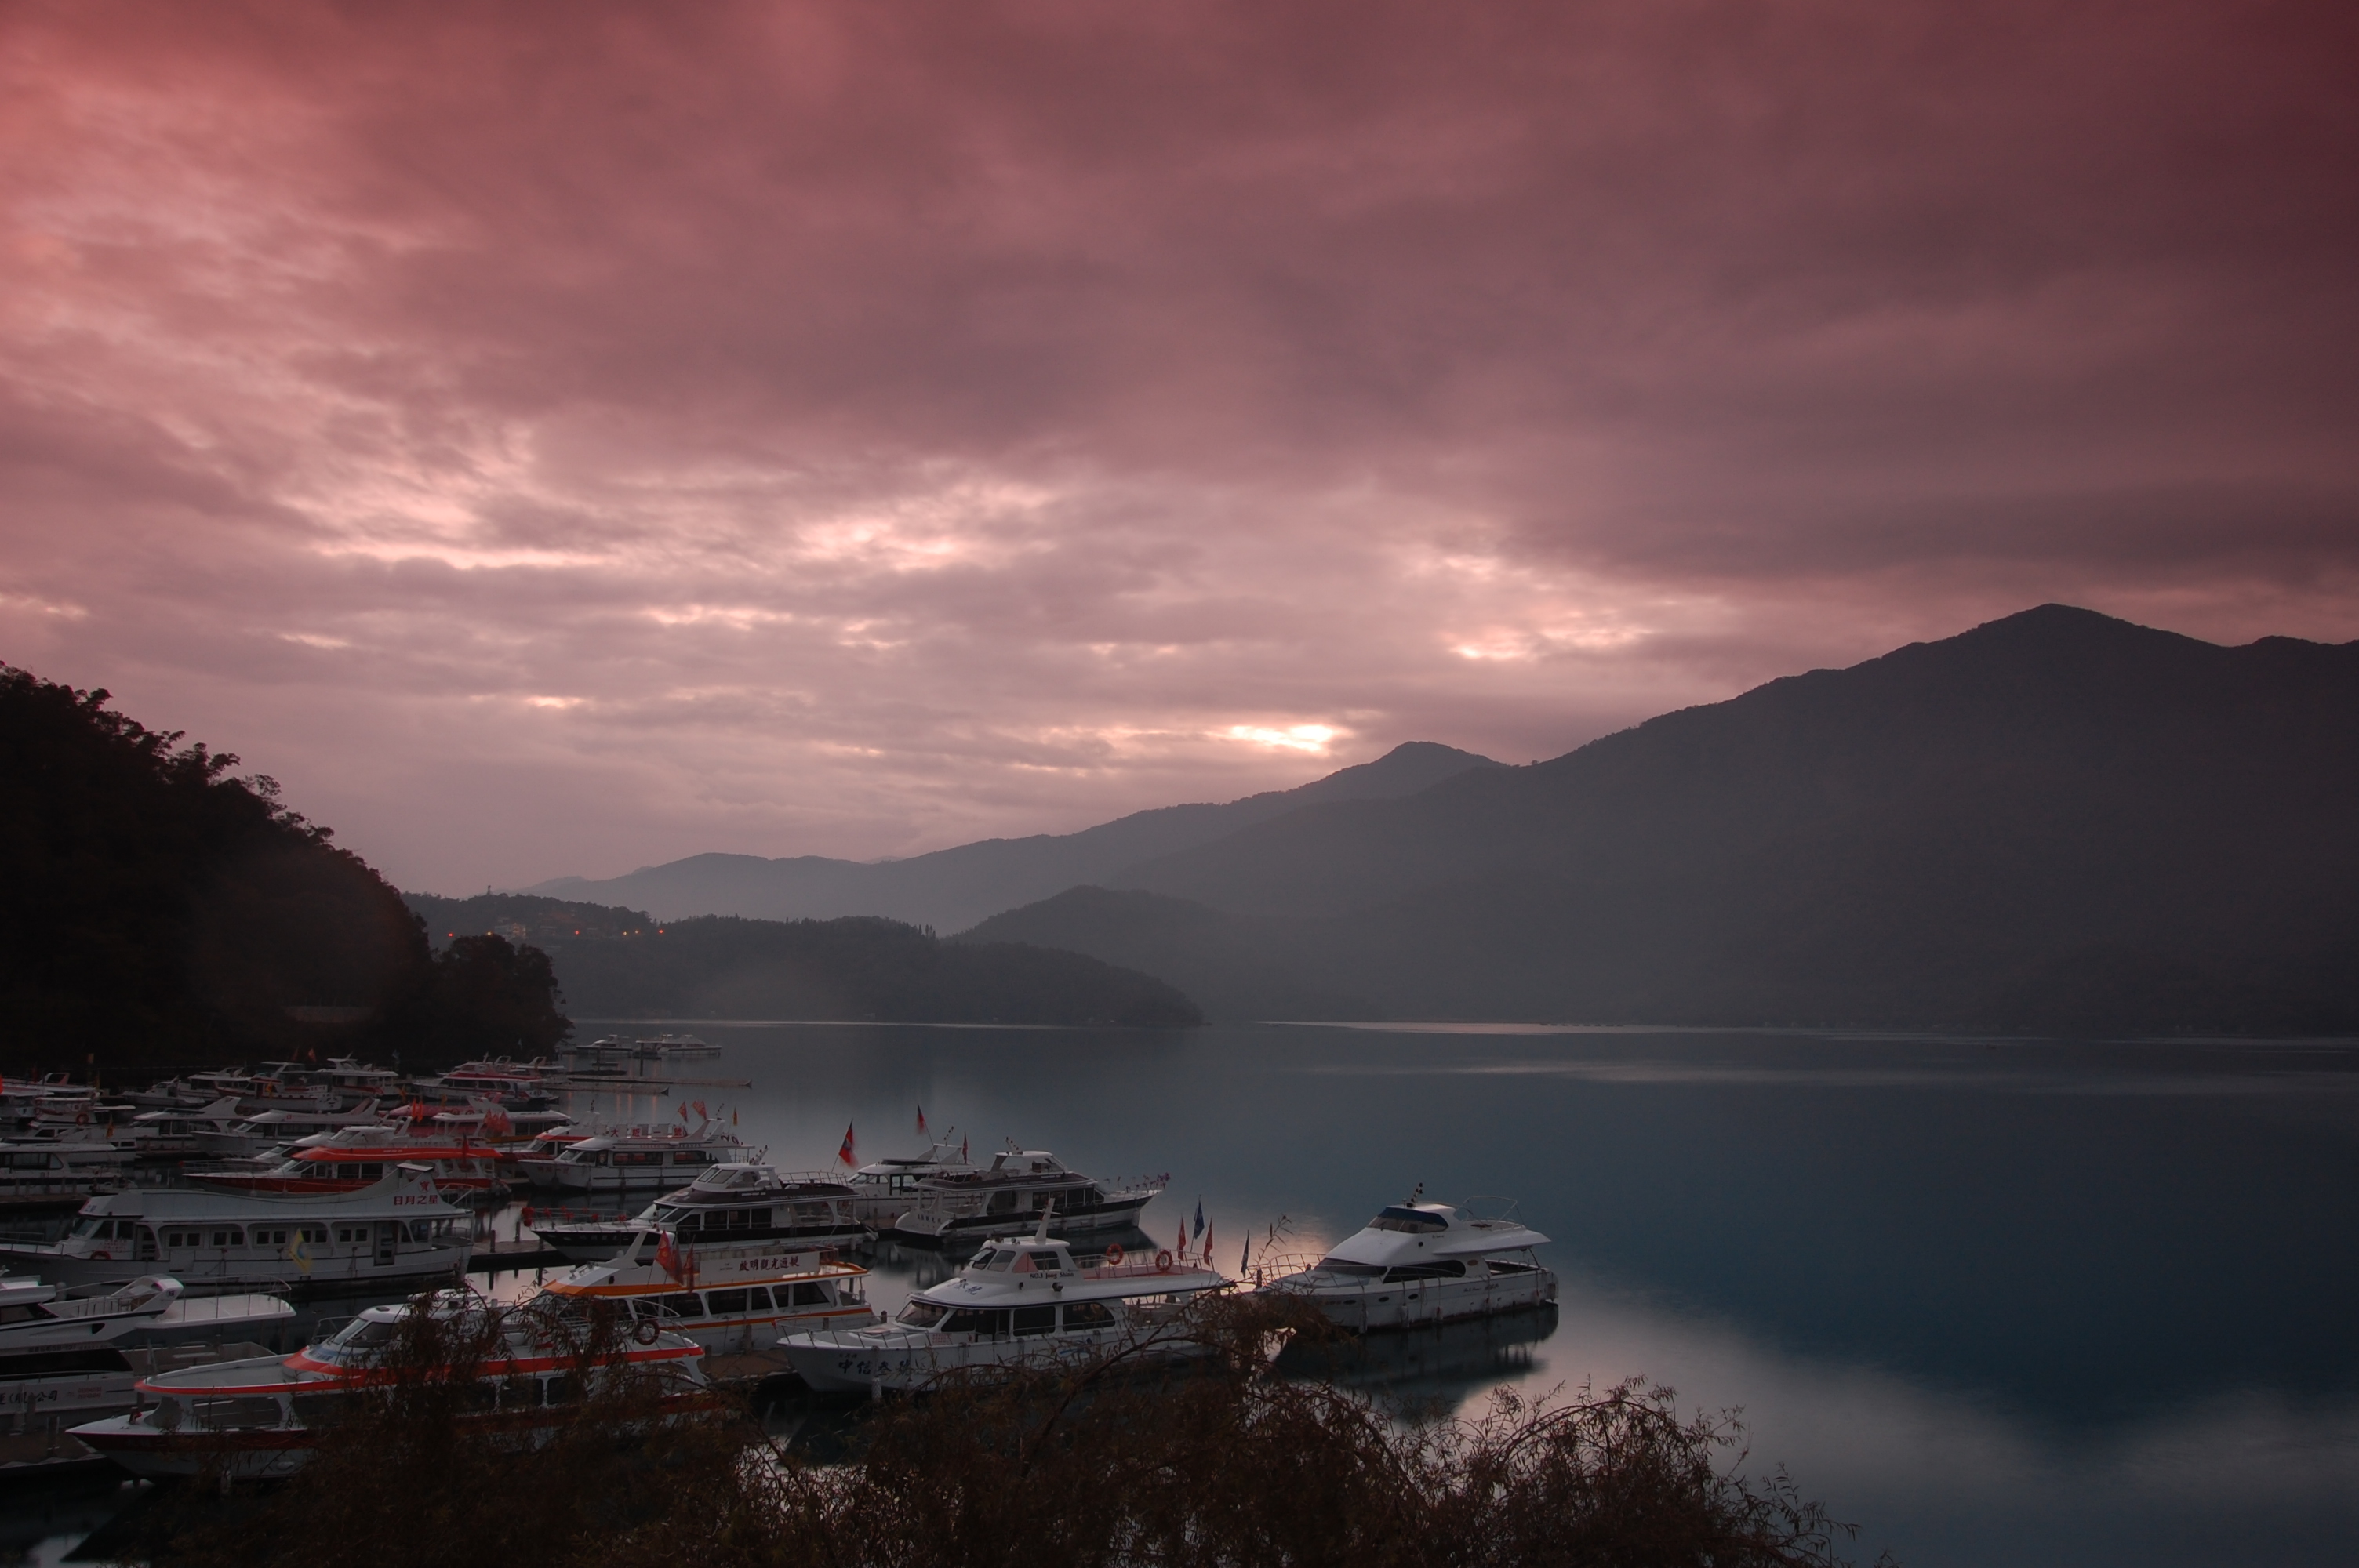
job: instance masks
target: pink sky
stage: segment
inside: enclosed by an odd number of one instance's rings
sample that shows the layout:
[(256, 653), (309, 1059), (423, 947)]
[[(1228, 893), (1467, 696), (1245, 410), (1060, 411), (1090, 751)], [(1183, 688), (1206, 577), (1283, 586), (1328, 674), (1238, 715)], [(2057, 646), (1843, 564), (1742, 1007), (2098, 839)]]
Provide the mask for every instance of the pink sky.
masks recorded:
[(2359, 636), (2359, 11), (2347, 5), (1373, 4), (1203, 3), (184, 6), (77, 2), (0, 8), (0, 657), (235, 752), (405, 886), (446, 891), (620, 871), (704, 849), (878, 857), (1298, 783), (1417, 738), (1528, 761), (1657, 712), (2059, 599), (2216, 639)]

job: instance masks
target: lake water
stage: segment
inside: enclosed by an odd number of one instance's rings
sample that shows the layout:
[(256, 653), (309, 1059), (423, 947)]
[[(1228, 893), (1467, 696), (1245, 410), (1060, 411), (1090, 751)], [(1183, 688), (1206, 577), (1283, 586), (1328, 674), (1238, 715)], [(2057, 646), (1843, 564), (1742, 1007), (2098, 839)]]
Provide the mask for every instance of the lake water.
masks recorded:
[[(1225, 1269), (1284, 1216), (1296, 1250), (1341, 1238), (1421, 1183), (1429, 1198), (1514, 1198), (1565, 1281), (1555, 1324), (1401, 1336), (1385, 1350), (1407, 1391), (1478, 1406), (1499, 1382), (1571, 1391), (1639, 1374), (1676, 1389), (1684, 1408), (1743, 1409), (1754, 1471), (1787, 1465), (1804, 1491), (1859, 1525), (1858, 1559), (1887, 1548), (1908, 1564), (2312, 1563), (2359, 1560), (2359, 1044), (2110, 1044), (1626, 1031), (1255, 1026), (1168, 1033), (698, 1022), (724, 1054), (672, 1071), (755, 1084), (677, 1091), (736, 1113), (742, 1134), (789, 1169), (831, 1166), (849, 1122), (863, 1160), (917, 1150), (916, 1108), (986, 1154), (1013, 1138), (1100, 1177), (1169, 1171), (1171, 1190), (1147, 1211), (1146, 1229), (1170, 1238), (1201, 1200)], [(941, 1268), (939, 1259), (886, 1251), (871, 1295), (888, 1308)], [(669, 1118), (672, 1101), (639, 1098), (631, 1119)]]

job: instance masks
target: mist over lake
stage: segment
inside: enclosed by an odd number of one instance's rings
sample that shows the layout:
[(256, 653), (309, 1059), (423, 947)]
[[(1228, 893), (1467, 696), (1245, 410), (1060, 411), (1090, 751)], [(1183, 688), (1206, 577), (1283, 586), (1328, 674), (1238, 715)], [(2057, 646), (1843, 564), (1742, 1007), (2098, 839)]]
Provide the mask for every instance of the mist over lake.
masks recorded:
[[(1256, 1026), (1172, 1032), (712, 1023), (694, 1026), (725, 1049), (712, 1075), (755, 1079), (752, 1091), (685, 1090), (734, 1108), (782, 1167), (829, 1166), (850, 1121), (863, 1159), (915, 1150), (914, 1113), (968, 1135), (978, 1155), (1012, 1137), (1099, 1177), (1169, 1171), (1145, 1228), (1168, 1239), (1201, 1198), (1225, 1270), (1283, 1214), (1300, 1249), (1343, 1237), (1422, 1181), (1429, 1198), (1497, 1195), (1555, 1242), (1544, 1254), (1566, 1281), (1556, 1325), (1396, 1336), (1375, 1351), (1397, 1390), (1474, 1410), (1501, 1380), (1535, 1391), (1643, 1375), (1676, 1388), (1684, 1406), (1744, 1407), (1755, 1470), (1785, 1465), (1840, 1517), (1861, 1523), (1860, 1560), (1887, 1547), (1911, 1565), (2328, 1561), (2359, 1531), (2359, 1351), (2349, 1309), (2359, 1284), (2359, 1044), (2114, 1043), (1462, 1026)], [(888, 1249), (871, 1295), (889, 1307), (942, 1263)], [(637, 1115), (670, 1116), (670, 1102), (640, 1098)]]

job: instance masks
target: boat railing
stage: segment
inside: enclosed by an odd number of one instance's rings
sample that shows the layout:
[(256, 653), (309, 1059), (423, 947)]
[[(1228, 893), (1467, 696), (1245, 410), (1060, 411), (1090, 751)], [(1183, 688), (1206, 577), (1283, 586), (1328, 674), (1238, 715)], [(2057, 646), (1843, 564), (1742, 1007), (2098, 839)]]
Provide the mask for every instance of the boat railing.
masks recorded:
[(1252, 1257), (1242, 1272), (1243, 1282), (1257, 1288), (1313, 1270), (1323, 1260), (1325, 1253), (1308, 1251), (1290, 1251)]
[(1153, 1259), (1083, 1267), (1079, 1270), (1080, 1277), (1089, 1280), (1118, 1280), (1162, 1277), (1185, 1272), (1219, 1271), (1207, 1262), (1175, 1257), (1167, 1267)]

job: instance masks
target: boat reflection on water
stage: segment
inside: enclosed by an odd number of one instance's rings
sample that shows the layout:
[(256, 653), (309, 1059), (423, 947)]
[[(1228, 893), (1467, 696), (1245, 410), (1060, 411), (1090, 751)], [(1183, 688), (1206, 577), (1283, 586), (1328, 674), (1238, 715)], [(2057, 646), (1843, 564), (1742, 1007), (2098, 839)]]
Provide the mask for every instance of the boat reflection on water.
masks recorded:
[(1318, 1342), (1297, 1338), (1277, 1357), (1273, 1368), (1282, 1376), (1323, 1379), (1404, 1405), (1453, 1408), (1485, 1388), (1531, 1378), (1546, 1368), (1536, 1351), (1559, 1327), (1559, 1308), (1553, 1302), (1532, 1308), (1378, 1336), (1343, 1336)]

